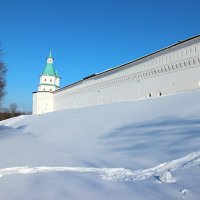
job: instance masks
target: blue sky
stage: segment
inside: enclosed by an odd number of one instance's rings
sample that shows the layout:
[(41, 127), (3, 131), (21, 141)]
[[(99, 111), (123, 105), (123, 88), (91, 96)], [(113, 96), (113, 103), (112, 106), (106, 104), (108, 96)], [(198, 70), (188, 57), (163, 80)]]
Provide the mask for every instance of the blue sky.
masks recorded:
[(37, 90), (40, 75), (44, 68), (49, 51), (52, 50), (53, 56), (55, 60), (54, 65), (62, 79), (61, 86), (64, 86), (74, 82), (88, 75), (102, 71), (130, 61), (177, 42), (195, 35), (200, 34), (200, 28), (199, 24), (200, 14), (199, 10), (200, 4), (200, 0), (167, 0), (154, 0), (150, 1), (146, 0), (70, 0), (0, 0), (0, 40), (4, 53), (2, 59), (6, 62), (8, 70), (7, 77), (7, 94), (4, 100), (4, 105), (15, 102), (26, 111), (32, 110), (32, 92)]

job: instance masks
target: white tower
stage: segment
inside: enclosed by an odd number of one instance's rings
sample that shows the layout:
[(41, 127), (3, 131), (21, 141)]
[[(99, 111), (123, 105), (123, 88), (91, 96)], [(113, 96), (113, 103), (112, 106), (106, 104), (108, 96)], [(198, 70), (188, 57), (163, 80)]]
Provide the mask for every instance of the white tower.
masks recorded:
[(46, 66), (41, 76), (40, 77), (40, 83), (38, 87), (38, 91), (37, 92), (33, 92), (33, 114), (39, 114), (53, 111), (54, 110), (53, 99), (53, 92), (58, 89), (60, 88), (60, 78), (55, 70), (53, 66), (53, 60), (52, 55), (50, 50), (49, 58), (48, 56)]
[(47, 63), (45, 68), (41, 76), (40, 77), (40, 83), (38, 89), (38, 91), (48, 91), (52, 92), (58, 89), (59, 89), (60, 82), (60, 78), (55, 70), (53, 66), (53, 59), (51, 54), (51, 50), (49, 56), (47, 59)]

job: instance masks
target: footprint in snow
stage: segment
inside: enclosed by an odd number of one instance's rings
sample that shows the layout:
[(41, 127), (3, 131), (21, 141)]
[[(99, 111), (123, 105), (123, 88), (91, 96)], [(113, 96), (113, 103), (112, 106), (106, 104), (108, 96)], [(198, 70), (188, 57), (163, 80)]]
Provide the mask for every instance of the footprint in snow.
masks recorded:
[(172, 175), (170, 171), (166, 171), (164, 172), (159, 176), (159, 180), (163, 183), (175, 183), (176, 181), (176, 180)]
[(185, 197), (188, 192), (188, 190), (186, 189), (181, 189), (180, 192), (182, 194), (182, 198), (186, 198)]

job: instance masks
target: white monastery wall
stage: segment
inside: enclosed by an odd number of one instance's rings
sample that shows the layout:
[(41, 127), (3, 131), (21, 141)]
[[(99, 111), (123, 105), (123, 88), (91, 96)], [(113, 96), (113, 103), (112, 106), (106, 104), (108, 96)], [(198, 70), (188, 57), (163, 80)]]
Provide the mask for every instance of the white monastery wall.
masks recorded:
[(38, 92), (33, 93), (33, 114), (40, 114), (48, 112), (54, 111), (53, 102), (53, 93), (49, 92), (42, 91), (38, 91)]
[(161, 96), (189, 90), (198, 89), (200, 86), (199, 82), (200, 80), (200, 36), (174, 45), (137, 60), (110, 70), (101, 73), (61, 89), (53, 92), (54, 110), (68, 109), (75, 108), (119, 102)]

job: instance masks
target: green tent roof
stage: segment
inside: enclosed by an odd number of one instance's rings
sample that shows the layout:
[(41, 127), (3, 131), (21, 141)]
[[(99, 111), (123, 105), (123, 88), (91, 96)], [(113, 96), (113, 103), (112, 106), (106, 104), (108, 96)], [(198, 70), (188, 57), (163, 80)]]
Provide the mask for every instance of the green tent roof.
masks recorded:
[(56, 76), (56, 73), (54, 69), (53, 64), (49, 63), (47, 63), (45, 68), (43, 72), (43, 75)]
[[(46, 66), (42, 74), (43, 75), (54, 76), (59, 77), (57, 72), (55, 70), (53, 66), (53, 62), (51, 63), (49, 63), (47, 62)], [(48, 58), (52, 58), (51, 50)]]

